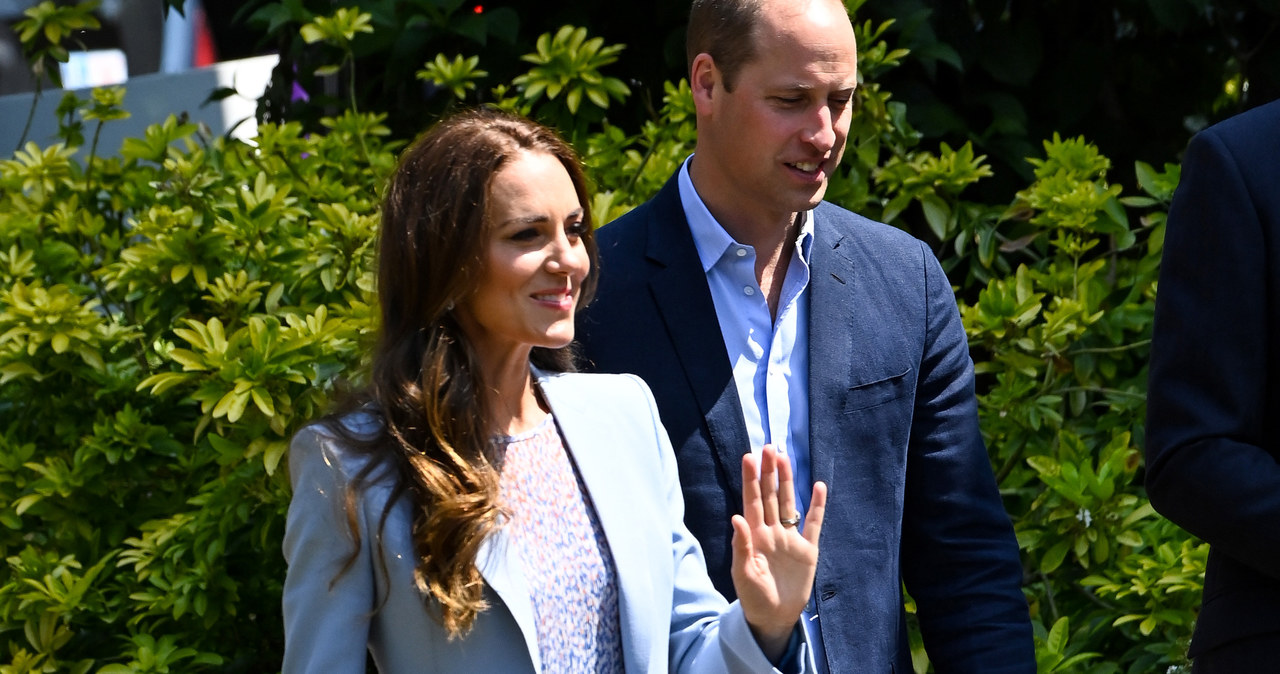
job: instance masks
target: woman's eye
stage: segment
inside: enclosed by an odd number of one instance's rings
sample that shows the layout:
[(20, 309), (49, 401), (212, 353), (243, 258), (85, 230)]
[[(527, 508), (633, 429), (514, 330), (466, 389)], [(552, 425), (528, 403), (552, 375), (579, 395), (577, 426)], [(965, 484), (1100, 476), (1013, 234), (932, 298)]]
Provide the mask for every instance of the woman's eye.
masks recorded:
[(510, 239), (516, 241), (530, 241), (535, 239), (538, 235), (537, 229), (527, 228), (518, 231), (509, 236)]
[(580, 237), (587, 233), (588, 227), (584, 221), (579, 221), (570, 224), (566, 229), (567, 234), (572, 237)]

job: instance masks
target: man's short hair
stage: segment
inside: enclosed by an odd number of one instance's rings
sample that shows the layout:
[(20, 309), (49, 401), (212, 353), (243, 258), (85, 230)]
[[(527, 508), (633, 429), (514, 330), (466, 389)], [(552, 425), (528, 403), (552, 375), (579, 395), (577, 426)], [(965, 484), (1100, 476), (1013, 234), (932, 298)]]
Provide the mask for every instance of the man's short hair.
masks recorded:
[(694, 58), (701, 53), (709, 53), (722, 74), (724, 86), (727, 91), (732, 91), (737, 73), (756, 56), (755, 29), (762, 11), (762, 0), (693, 0), (688, 24), (686, 45), (687, 67), (691, 69)]

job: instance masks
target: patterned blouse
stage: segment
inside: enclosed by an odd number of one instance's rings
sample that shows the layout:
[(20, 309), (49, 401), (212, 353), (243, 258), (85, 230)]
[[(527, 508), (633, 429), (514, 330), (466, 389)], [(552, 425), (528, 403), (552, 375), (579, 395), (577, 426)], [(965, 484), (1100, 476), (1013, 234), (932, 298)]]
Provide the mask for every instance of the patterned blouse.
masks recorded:
[(533, 604), (542, 671), (548, 673), (620, 673), (624, 671), (620, 632), (616, 570), (602, 527), (551, 415), (536, 428), (520, 435), (497, 438), (500, 460), (500, 496), (512, 519), (506, 524), (517, 546)]

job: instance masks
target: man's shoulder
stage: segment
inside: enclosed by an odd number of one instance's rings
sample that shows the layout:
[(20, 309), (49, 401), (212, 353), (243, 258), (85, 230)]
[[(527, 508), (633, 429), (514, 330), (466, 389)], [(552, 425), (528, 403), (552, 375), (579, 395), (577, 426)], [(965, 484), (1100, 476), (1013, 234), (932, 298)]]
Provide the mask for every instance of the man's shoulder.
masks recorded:
[(1280, 139), (1280, 99), (1258, 106), (1211, 126), (1206, 131), (1228, 139), (1232, 139), (1242, 142), (1257, 142), (1260, 134), (1272, 139)]
[(1274, 159), (1280, 148), (1280, 100), (1276, 100), (1231, 117), (1201, 131), (1191, 141), (1192, 150), (1188, 154), (1193, 154), (1197, 146), (1202, 150), (1213, 147), (1215, 152), (1225, 152), (1230, 155), (1235, 163), (1248, 166), (1250, 171), (1262, 171), (1269, 175), (1276, 174)]
[(815, 233), (818, 242), (843, 247), (848, 254), (858, 250), (865, 253), (870, 262), (897, 263), (897, 256), (918, 260), (922, 250), (927, 248), (921, 241), (906, 231), (865, 217), (824, 200), (815, 209)]
[(635, 242), (643, 239), (643, 233), (646, 226), (652, 216), (651, 212), (653, 208), (652, 198), (617, 218), (602, 226), (596, 232), (596, 237), (602, 252), (606, 252), (623, 245), (623, 242)]

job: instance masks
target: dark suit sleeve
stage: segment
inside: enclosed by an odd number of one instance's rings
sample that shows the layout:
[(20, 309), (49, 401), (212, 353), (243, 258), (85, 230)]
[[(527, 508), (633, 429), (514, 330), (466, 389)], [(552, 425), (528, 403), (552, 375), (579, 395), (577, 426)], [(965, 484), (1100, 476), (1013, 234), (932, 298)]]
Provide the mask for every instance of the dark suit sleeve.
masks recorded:
[(1021, 590), (1022, 569), (1014, 533), (1000, 497), (978, 425), (972, 363), (953, 292), (932, 251), (920, 244), (925, 267), (927, 318), (908, 458), (903, 517), (902, 572), (908, 590), (916, 600), (926, 648), (937, 672), (1035, 672), (1034, 650), (1026, 599)]
[[(1212, 131), (1199, 134), (1190, 144), (1168, 222), (1156, 306), (1148, 396), (1147, 488), (1152, 503), (1159, 512), (1222, 552), (1273, 578), (1280, 578), (1280, 467), (1276, 437), (1277, 367), (1277, 271), (1280, 229), (1274, 193), (1280, 186), (1280, 156), (1256, 151), (1257, 165), (1238, 164), (1234, 148), (1253, 153), (1249, 146), (1267, 138), (1272, 147), (1280, 146), (1275, 129), (1236, 127), (1235, 142)], [(1259, 210), (1263, 199), (1272, 205), (1269, 217)]]

